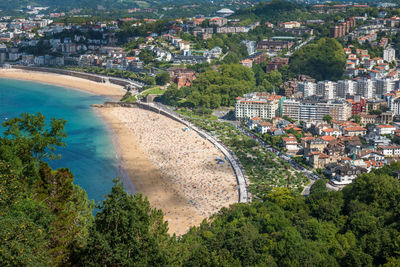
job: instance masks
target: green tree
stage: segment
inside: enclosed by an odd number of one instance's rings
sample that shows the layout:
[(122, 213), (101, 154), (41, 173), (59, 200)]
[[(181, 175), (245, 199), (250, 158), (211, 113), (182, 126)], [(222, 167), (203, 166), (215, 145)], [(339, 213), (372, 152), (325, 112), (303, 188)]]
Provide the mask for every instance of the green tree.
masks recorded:
[(329, 124), (330, 124), (332, 120), (332, 116), (328, 115), (325, 115), (323, 118), (323, 120)]
[(99, 211), (96, 215), (94, 225), (90, 230), (90, 234), (87, 247), (83, 251), (81, 255), (81, 265), (134, 266), (162, 266), (167, 264), (171, 260), (168, 256), (168, 249), (170, 245), (170, 239), (167, 233), (167, 223), (163, 221), (163, 214), (161, 210), (152, 209), (147, 199), (143, 199), (140, 194), (132, 195), (128, 195), (124, 190), (122, 183), (118, 180), (116, 180), (111, 192), (99, 207)]
[(361, 116), (359, 115), (356, 115), (352, 116), (353, 121), (356, 123), (360, 124), (361, 122)]
[(290, 71), (296, 74), (304, 74), (309, 75), (319, 80), (332, 80), (336, 81), (342, 77), (345, 68), (346, 58), (342, 45), (337, 40), (329, 38), (322, 38), (315, 43), (305, 46), (299, 49), (291, 56), (289, 64)]
[(169, 73), (167, 72), (162, 72), (158, 74), (157, 73), (155, 80), (156, 80), (156, 84), (159, 85), (164, 85), (168, 83), (170, 79)]

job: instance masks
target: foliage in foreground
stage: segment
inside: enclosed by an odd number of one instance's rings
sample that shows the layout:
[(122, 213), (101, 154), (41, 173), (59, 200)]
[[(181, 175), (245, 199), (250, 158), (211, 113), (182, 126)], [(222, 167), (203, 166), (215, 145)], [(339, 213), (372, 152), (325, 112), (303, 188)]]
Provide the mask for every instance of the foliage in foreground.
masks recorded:
[(152, 209), (148, 201), (139, 195), (132, 196), (127, 194), (118, 180), (110, 193), (100, 205), (94, 219), (92, 215), (93, 206), (82, 189), (72, 184), (73, 176), (67, 169), (52, 170), (43, 161), (51, 155), (45, 153), (50, 146), (63, 144), (64, 124), (63, 120), (54, 120), (50, 128), (45, 125), (43, 116), (24, 114), (21, 119), (13, 119), (5, 125), (7, 129), (5, 137), (0, 137), (0, 234), (0, 266), (51, 266), (55, 265), (104, 266), (375, 266), (398, 266), (400, 262), (400, 184), (395, 172), (400, 170), (400, 162), (360, 176), (341, 192), (328, 192), (324, 181), (319, 180), (312, 186), (310, 195), (307, 199), (284, 188), (266, 189), (263, 199), (249, 204), (236, 204), (229, 208), (223, 208), (220, 212), (179, 238), (167, 235), (167, 225), (160, 210)]

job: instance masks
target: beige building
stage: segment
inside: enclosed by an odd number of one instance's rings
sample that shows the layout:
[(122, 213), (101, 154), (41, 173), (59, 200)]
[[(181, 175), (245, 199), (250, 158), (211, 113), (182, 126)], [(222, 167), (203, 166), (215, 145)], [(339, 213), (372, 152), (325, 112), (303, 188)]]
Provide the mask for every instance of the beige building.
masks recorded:
[(250, 93), (252, 94), (247, 94), (242, 98), (238, 97), (235, 106), (235, 116), (237, 120), (248, 118), (258, 117), (262, 119), (271, 119), (279, 116), (280, 110), (280, 103), (282, 96), (271, 95), (264, 93)]

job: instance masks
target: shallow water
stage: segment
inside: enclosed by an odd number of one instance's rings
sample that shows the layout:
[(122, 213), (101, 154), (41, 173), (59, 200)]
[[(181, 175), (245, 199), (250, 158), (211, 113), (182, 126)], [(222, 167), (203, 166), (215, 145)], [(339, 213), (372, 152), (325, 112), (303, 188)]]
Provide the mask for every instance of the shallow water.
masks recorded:
[[(21, 112), (35, 113), (40, 112), (48, 119), (52, 117), (67, 119), (66, 130), (68, 136), (66, 140), (67, 146), (56, 151), (63, 156), (60, 160), (51, 161), (50, 164), (53, 168), (68, 167), (75, 176), (75, 182), (86, 190), (89, 198), (98, 201), (102, 201), (105, 195), (109, 193), (112, 186), (112, 180), (118, 176), (123, 176), (119, 163), (116, 146), (113, 144), (112, 131), (90, 105), (97, 103), (103, 103), (107, 98), (72, 89), (39, 83), (6, 79), (0, 79), (0, 124), (7, 118), (19, 116)], [(0, 125), (0, 133), (4, 130)]]

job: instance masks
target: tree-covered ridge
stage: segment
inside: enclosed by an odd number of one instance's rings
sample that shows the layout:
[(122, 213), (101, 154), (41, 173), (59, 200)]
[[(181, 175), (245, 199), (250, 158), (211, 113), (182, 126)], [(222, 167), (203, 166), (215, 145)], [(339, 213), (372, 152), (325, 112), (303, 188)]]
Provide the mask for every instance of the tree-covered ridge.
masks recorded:
[(98, 207), (96, 215), (92, 216), (93, 206), (82, 189), (73, 184), (73, 176), (68, 169), (52, 170), (44, 160), (55, 155), (47, 152), (50, 147), (63, 145), (65, 121), (55, 119), (48, 125), (42, 115), (23, 114), (21, 118), (13, 119), (5, 123), (6, 133), (0, 140), (0, 240), (0, 266), (7, 266), (243, 266), (400, 266), (400, 184), (399, 179), (400, 163), (395, 163), (360, 176), (342, 191), (336, 192), (327, 191), (324, 180), (319, 180), (312, 186), (310, 196), (305, 198), (285, 188), (266, 189), (262, 197), (250, 204), (235, 204), (206, 220), (198, 227), (194, 227), (186, 234), (178, 238), (167, 234), (168, 225), (163, 220), (163, 211), (151, 208), (149, 202), (140, 195), (128, 195), (118, 180), (110, 193)]
[(238, 64), (225, 64), (220, 66), (217, 70), (209, 69), (199, 75), (199, 76), (193, 83), (191, 87), (186, 87), (179, 89), (175, 87), (169, 88), (163, 96), (163, 101), (171, 105), (181, 105), (193, 107), (197, 107), (200, 106), (208, 108), (216, 108), (222, 106), (232, 106), (235, 102), (235, 98), (251, 91), (255, 84), (254, 74), (251, 69)]
[(237, 11), (233, 17), (241, 19), (263, 20), (267, 20), (268, 22), (275, 23), (285, 21), (304, 19), (311, 19), (315, 18), (315, 14), (309, 12), (308, 6), (303, 4), (299, 4), (293, 1), (277, 0), (271, 0), (273, 1), (265, 2), (263, 1), (252, 7), (247, 8)]
[(305, 46), (296, 51), (290, 58), (289, 68), (292, 73), (299, 74), (306, 74), (318, 80), (337, 80), (341, 78), (344, 72), (346, 61), (346, 57), (342, 45), (337, 40), (330, 38), (321, 38), (316, 43)]

